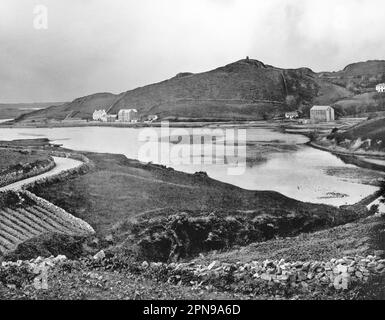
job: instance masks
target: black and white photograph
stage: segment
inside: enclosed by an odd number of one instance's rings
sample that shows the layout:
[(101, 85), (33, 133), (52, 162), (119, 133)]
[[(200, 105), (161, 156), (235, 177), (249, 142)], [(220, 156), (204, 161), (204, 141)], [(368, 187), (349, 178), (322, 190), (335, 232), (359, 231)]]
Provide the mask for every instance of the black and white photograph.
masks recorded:
[(245, 302), (296, 300), (385, 300), (385, 40), (385, 2), (381, 0), (41, 0), (0, 0), (0, 302), (20, 300), (110, 300), (130, 303), (132, 313), (148, 319), (161, 317), (245, 316)]

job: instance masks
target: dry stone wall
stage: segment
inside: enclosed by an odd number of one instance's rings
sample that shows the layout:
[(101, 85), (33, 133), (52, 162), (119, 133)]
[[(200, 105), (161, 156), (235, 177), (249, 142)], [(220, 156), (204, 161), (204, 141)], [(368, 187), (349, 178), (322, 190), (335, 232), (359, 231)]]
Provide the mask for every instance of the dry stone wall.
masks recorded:
[(32, 188), (37, 185), (48, 183), (52, 183), (64, 180), (73, 175), (82, 174), (86, 173), (94, 167), (93, 162), (86, 157), (80, 154), (55, 151), (49, 153), (50, 155), (56, 157), (70, 158), (76, 160), (83, 162), (81, 165), (75, 168), (70, 169), (63, 171), (57, 175), (45, 177), (30, 183), (23, 186), (23, 189), (28, 189)]
[(29, 178), (46, 172), (51, 170), (56, 166), (54, 161), (51, 157), (45, 160), (40, 160), (33, 163), (23, 165), (17, 168), (11, 168), (8, 170), (0, 173), (0, 187), (6, 186), (15, 182)]
[[(71, 153), (57, 152), (51, 152), (50, 156), (73, 158), (82, 162), (79, 166), (62, 172), (56, 175), (47, 177), (23, 186), (23, 190), (19, 192), (14, 192), (0, 193), (0, 223), (4, 223), (0, 229), (0, 256), (5, 253), (13, 251), (21, 243), (47, 232), (51, 232), (62, 233), (72, 235), (87, 235), (95, 233), (94, 229), (86, 222), (70, 214), (61, 208), (45, 200), (26, 190), (27, 188), (41, 183), (52, 182), (62, 179), (66, 179), (71, 175), (85, 173), (93, 166), (92, 162), (85, 156)], [(50, 157), (50, 166), (55, 167), (54, 160)], [(51, 169), (47, 166), (46, 171)], [(43, 173), (39, 171), (37, 174)]]
[(340, 259), (333, 259), (329, 261), (285, 262), (285, 260), (275, 260), (255, 261), (248, 263), (240, 263), (233, 264), (216, 261), (206, 265), (191, 263), (175, 263), (167, 264), (159, 262), (150, 263), (143, 261), (141, 269), (150, 275), (162, 275), (163, 279), (171, 283), (198, 286), (211, 286), (223, 289), (247, 292), (261, 293), (284, 292), (312, 292), (324, 289), (330, 289), (341, 291), (351, 289), (354, 285), (367, 282), (370, 276), (385, 273), (385, 260), (375, 255), (344, 257)]
[(75, 229), (84, 231), (84, 235), (96, 233), (95, 231), (89, 224), (82, 220), (70, 214), (63, 209), (53, 204), (46, 200), (39, 197), (28, 191), (24, 190), (24, 191), (20, 192), (32, 200), (40, 207), (56, 215), (61, 219), (64, 220)]

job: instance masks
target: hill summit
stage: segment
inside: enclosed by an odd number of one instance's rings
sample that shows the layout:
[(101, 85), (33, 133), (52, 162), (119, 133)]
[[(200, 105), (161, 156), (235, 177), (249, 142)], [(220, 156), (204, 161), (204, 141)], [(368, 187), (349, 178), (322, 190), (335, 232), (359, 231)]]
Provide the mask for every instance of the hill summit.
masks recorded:
[(291, 110), (301, 110), (306, 112), (313, 104), (330, 104), (336, 107), (339, 114), (351, 113), (351, 105), (359, 106), (363, 104), (360, 95), (366, 94), (364, 107), (373, 104), (375, 108), (380, 107), (376, 101), (374, 92), (375, 84), (381, 81), (385, 81), (385, 61), (369, 61), (349, 65), (343, 71), (316, 73), (309, 68), (284, 69), (268, 65), (258, 60), (246, 58), (206, 72), (198, 73), (182, 72), (167, 80), (131, 90), (119, 94), (105, 93), (99, 93), (76, 99), (69, 103), (40, 110), (22, 116), (16, 121), (41, 121), (47, 119), (61, 120), (71, 118), (91, 119), (94, 109), (106, 109), (109, 114), (116, 114), (122, 108), (136, 108), (141, 115), (157, 114), (161, 119), (175, 120), (180, 119), (189, 119), (254, 120), (270, 118)]

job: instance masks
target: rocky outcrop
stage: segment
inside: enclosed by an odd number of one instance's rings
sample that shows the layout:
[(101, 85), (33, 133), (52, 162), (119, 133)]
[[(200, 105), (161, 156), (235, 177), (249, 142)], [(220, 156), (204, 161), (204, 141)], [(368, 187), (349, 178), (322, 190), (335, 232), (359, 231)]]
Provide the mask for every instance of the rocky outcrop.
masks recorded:
[(50, 269), (66, 261), (67, 257), (63, 255), (59, 255), (55, 257), (53, 256), (47, 258), (37, 257), (36, 259), (26, 260), (19, 260), (16, 262), (6, 261), (8, 262), (2, 262), (0, 266), (0, 283), (10, 289), (14, 289), (23, 287), (32, 283), (35, 289), (39, 290), (48, 288), (47, 276)]
[(0, 263), (0, 285), (12, 290), (35, 287), (35, 290), (48, 289), (47, 281), (55, 279), (52, 275), (70, 273), (72, 279), (81, 278), (84, 273), (75, 270), (81, 270), (93, 275), (102, 282), (108, 273), (119, 274), (135, 274), (140, 276), (142, 280), (146, 279), (169, 283), (173, 285), (190, 287), (194, 290), (200, 290), (228, 292), (256, 297), (273, 298), (277, 299), (309, 297), (313, 298), (337, 295), (341, 297), (354, 295), (357, 289), (370, 284), (373, 278), (385, 276), (385, 260), (374, 255), (345, 257), (326, 261), (296, 261), (272, 260), (230, 263), (219, 261), (200, 262), (196, 260), (182, 263), (140, 262), (135, 261), (123, 262), (118, 256), (100, 251), (97, 255), (77, 260), (71, 260), (62, 255), (46, 257), (39, 257), (29, 260), (8, 261)]
[[(183, 213), (163, 218), (156, 218), (135, 223), (130, 227), (130, 233), (124, 233), (124, 241), (132, 248), (136, 249), (139, 257), (152, 261), (173, 261), (183, 258), (193, 257), (203, 252), (228, 249), (236, 245), (243, 246), (250, 243), (266, 241), (278, 237), (291, 237), (306, 232), (310, 232), (345, 224), (366, 216), (370, 214), (366, 207), (362, 206), (361, 210), (355, 209), (341, 209), (341, 213), (337, 216), (325, 213), (316, 215), (305, 212), (268, 214), (259, 212), (239, 213), (235, 212), (201, 215)], [(117, 235), (121, 232), (116, 230)]]

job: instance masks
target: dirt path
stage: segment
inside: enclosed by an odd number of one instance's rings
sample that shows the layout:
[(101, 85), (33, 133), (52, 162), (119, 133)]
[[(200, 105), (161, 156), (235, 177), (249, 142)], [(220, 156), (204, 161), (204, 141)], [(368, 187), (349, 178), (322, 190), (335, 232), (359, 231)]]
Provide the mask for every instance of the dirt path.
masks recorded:
[(26, 185), (39, 180), (45, 178), (57, 175), (64, 171), (78, 167), (82, 165), (82, 162), (80, 161), (69, 158), (53, 157), (55, 163), (55, 167), (51, 170), (42, 174), (22, 180), (0, 188), (0, 192), (3, 192), (12, 190), (14, 191), (22, 189), (22, 187)]

